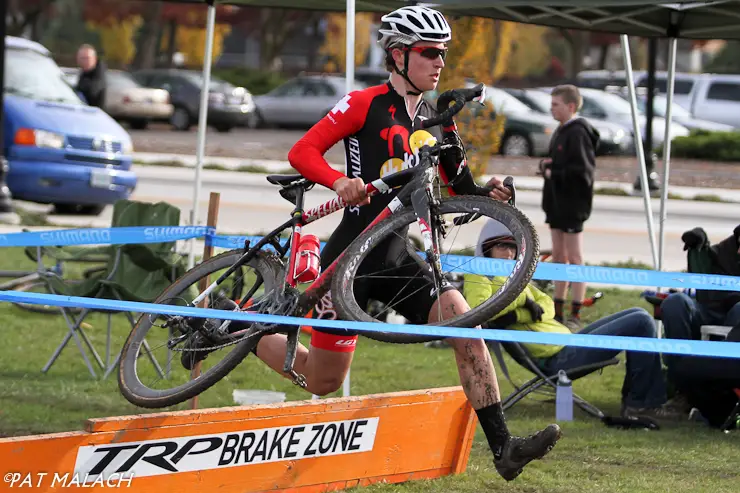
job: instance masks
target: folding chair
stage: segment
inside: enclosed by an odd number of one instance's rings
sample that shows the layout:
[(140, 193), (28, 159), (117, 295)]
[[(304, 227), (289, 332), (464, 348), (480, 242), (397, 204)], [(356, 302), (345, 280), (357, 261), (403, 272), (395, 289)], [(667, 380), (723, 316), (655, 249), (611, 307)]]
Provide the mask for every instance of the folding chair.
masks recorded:
[[(498, 361), (501, 370), (515, 389), (512, 393), (503, 400), (502, 405), (505, 410), (509, 409), (525, 397), (534, 392), (542, 392), (553, 398), (557, 387), (558, 373), (548, 375), (536, 362), (524, 345), (517, 342), (494, 342), (490, 346)], [(521, 386), (517, 385), (510, 376), (501, 351), (501, 347), (521, 366), (536, 375)], [(578, 367), (565, 371), (568, 377), (572, 382), (610, 366), (619, 364), (619, 359), (613, 358), (602, 362)], [(600, 419), (604, 418), (604, 413), (599, 409), (573, 392), (573, 402), (588, 414)]]
[[(108, 258), (105, 267), (92, 272), (85, 280), (72, 284), (53, 274), (45, 277), (50, 293), (68, 296), (88, 297), (140, 302), (151, 302), (186, 270), (181, 257), (174, 252), (176, 242), (115, 245), (107, 246)], [(81, 325), (91, 310), (83, 308), (75, 318), (69, 308), (62, 308), (62, 314), (69, 329), (66, 335), (42, 370), (46, 374), (70, 340), (74, 340), (91, 374), (95, 379), (96, 373), (83, 347), (84, 342), (106, 378), (119, 362), (120, 351), (111, 365), (111, 318), (115, 311), (105, 310), (108, 316), (106, 346), (106, 360), (104, 364)], [(125, 200), (120, 200), (114, 206), (112, 227), (157, 226), (179, 226), (180, 212), (178, 208), (163, 202), (154, 204)], [(160, 376), (164, 377), (164, 372), (150, 352), (148, 344), (144, 341), (144, 348)], [(124, 312), (132, 328), (136, 322), (131, 312)]]

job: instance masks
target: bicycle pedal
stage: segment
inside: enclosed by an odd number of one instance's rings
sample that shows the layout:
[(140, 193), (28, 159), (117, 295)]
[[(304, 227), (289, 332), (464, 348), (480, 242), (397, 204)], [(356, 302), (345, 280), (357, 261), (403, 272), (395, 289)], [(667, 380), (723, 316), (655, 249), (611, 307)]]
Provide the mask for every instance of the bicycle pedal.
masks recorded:
[(305, 389), (307, 388), (307, 382), (304, 375), (300, 374), (299, 374), (293, 370), (291, 370), (289, 374), (290, 374), (293, 379), (293, 383)]

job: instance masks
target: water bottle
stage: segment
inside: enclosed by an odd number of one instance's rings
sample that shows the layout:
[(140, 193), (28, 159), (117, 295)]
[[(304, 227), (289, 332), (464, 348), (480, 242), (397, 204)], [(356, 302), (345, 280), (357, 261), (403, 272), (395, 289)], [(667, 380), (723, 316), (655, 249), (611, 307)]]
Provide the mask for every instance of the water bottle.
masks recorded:
[(312, 282), (318, 277), (320, 270), (320, 239), (314, 235), (307, 234), (302, 236), (296, 252), (296, 256), (293, 276), (296, 281), (300, 283), (307, 283)]
[(568, 377), (564, 370), (560, 370), (558, 373), (556, 392), (556, 421), (573, 421), (573, 399), (572, 382)]

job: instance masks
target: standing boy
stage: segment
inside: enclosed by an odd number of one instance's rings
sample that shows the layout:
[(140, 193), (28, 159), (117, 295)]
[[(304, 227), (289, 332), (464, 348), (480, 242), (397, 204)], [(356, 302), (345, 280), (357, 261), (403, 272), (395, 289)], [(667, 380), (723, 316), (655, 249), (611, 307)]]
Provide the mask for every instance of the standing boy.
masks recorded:
[[(582, 105), (582, 97), (574, 85), (561, 85), (552, 90), (551, 114), (561, 124), (552, 137), (548, 157), (541, 162), (540, 171), (545, 179), (542, 206), (551, 229), (553, 262), (568, 264), (583, 264), (582, 234), (584, 223), (590, 216), (592, 208), (595, 159), (595, 151), (599, 141), (599, 134), (588, 121), (576, 115)], [(555, 319), (563, 323), (573, 331), (581, 330), (580, 311), (586, 292), (586, 283), (573, 283), (571, 287), (572, 300), (570, 317), (564, 321), (563, 311), (568, 288), (568, 282), (555, 282), (554, 298), (556, 315)]]

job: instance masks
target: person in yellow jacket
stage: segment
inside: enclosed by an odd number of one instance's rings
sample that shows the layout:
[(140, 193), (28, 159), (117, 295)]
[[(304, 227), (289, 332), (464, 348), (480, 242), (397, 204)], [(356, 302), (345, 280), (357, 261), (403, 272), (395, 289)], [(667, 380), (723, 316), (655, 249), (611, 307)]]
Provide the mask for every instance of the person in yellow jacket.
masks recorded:
[[(683, 417), (667, 404), (666, 387), (659, 353), (635, 351), (626, 353), (626, 372), (622, 390), (622, 415), (627, 416), (644, 416), (662, 419), (669, 419)], [(571, 330), (555, 320), (554, 300), (530, 283), (515, 301), (489, 322), (488, 327), (493, 328), (569, 334)], [(525, 347), (543, 371), (548, 374), (610, 359), (618, 354), (620, 350), (524, 343)], [(605, 317), (585, 327), (578, 333), (656, 338), (655, 322), (645, 309), (634, 307)], [(490, 220), (482, 229), (476, 248), (476, 255), (509, 260), (513, 260), (516, 252), (516, 244), (511, 232), (498, 222)], [(474, 274), (465, 274), (463, 294), (471, 307), (476, 307), (496, 293), (506, 280), (502, 275), (491, 278)]]

